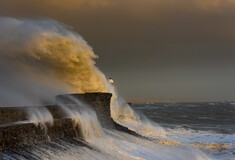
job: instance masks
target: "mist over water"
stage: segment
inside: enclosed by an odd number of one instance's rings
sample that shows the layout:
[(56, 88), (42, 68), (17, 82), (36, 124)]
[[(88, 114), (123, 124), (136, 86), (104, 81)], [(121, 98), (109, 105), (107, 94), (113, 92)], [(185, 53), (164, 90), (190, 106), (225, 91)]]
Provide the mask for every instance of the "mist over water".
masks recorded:
[[(3, 80), (1, 80), (0, 87), (5, 89), (0, 95), (0, 101), (4, 103), (0, 105), (28, 105), (43, 104), (57, 94), (76, 92), (80, 93), (89, 92), (109, 92), (113, 93), (113, 96), (111, 104), (111, 113), (114, 120), (130, 129), (143, 134), (144, 130), (152, 134), (156, 134), (157, 129), (145, 118), (140, 118), (127, 103), (120, 99), (114, 87), (107, 80), (105, 76), (95, 65), (94, 59), (97, 57), (94, 53), (89, 45), (85, 42), (81, 36), (73, 32), (65, 25), (52, 20), (32, 20), (8, 18), (0, 18), (0, 48), (1, 64), (2, 68), (1, 73)], [(163, 135), (163, 128), (157, 127), (161, 130), (160, 135)]]
[[(111, 118), (116, 122), (143, 136), (142, 138), (137, 137), (116, 131), (112, 130), (103, 129), (100, 124), (94, 111), (89, 108), (89, 106), (71, 97), (71, 100), (75, 102), (75, 105), (58, 104), (63, 110), (66, 118), (72, 118), (81, 129), (82, 135), (84, 139), (93, 150), (76, 146), (73, 142), (63, 142), (65, 141), (50, 142), (44, 145), (35, 145), (30, 152), (31, 156), (39, 157), (42, 159), (80, 159), (86, 159), (148, 159), (162, 159), (169, 160), (176, 159), (209, 160), (210, 158), (203, 152), (186, 144), (175, 143), (167, 137), (165, 129), (156, 123), (151, 121), (142, 114), (135, 112), (121, 97), (116, 90), (114, 86), (110, 84), (105, 76), (95, 65), (95, 60), (96, 56), (92, 49), (80, 35), (72, 31), (68, 26), (50, 19), (40, 19), (36, 20), (8, 18), (0, 18), (0, 101), (0, 106), (17, 106), (40, 105), (51, 104), (55, 95), (68, 93), (103, 92), (109, 92), (113, 94), (111, 101)], [(38, 110), (36, 109), (28, 110), (30, 122), (37, 123), (44, 123), (49, 122), (53, 125), (53, 118), (49, 111), (45, 109)], [(162, 140), (168, 142), (170, 146), (162, 145)], [(29, 154), (28, 150), (19, 154)], [(20, 151), (15, 151), (13, 155), (18, 153)]]
[[(18, 106), (20, 100), (24, 103), (28, 103), (25, 99), (32, 99), (32, 101), (42, 101), (49, 96), (57, 94), (71, 91), (83, 93), (84, 92), (107, 91), (104, 81), (104, 77), (94, 65), (93, 59), (96, 57), (92, 50), (82, 38), (82, 37), (68, 30), (68, 28), (64, 25), (52, 20), (29, 20), (9, 18), (0, 18), (0, 39), (1, 73), (5, 77), (1, 80), (1, 84), (9, 93), (4, 97), (9, 97), (10, 100), (4, 98), (6, 104), (16, 97)], [(15, 94), (19, 93), (19, 99)], [(31, 98), (32, 95), (39, 98)], [(3, 98), (1, 97), (1, 103)], [(16, 96), (13, 99), (12, 96)]]

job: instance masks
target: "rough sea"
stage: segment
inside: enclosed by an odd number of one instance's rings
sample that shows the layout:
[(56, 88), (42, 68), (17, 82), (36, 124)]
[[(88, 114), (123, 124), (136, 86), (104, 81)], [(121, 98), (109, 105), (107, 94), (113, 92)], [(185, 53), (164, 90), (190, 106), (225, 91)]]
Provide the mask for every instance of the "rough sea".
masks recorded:
[(134, 104), (133, 107), (138, 111), (142, 112), (150, 119), (160, 124), (167, 132), (167, 136), (181, 143), (189, 144), (201, 150), (209, 155), (215, 159), (224, 160), (235, 160), (235, 103), (227, 102), (212, 102), (210, 103), (168, 103), (146, 104)]
[[(235, 160), (235, 103), (222, 102), (220, 103), (178, 103), (156, 104), (133, 104), (132, 106), (136, 112), (122, 99), (114, 85), (110, 83), (102, 71), (94, 64), (97, 57), (92, 48), (79, 34), (74, 32), (72, 28), (54, 20), (46, 19), (20, 19), (8, 17), (1, 17), (0, 22), (0, 72), (1, 78), (0, 89), (0, 98), (1, 106), (28, 106), (43, 105), (51, 98), (57, 95), (71, 93), (108, 92), (113, 94), (110, 105), (111, 117), (116, 123), (126, 127), (140, 136), (134, 135), (112, 129), (106, 129), (100, 123), (96, 117), (96, 113), (83, 106), (77, 111), (70, 111), (62, 104), (66, 114), (69, 118), (73, 118), (81, 128), (80, 129), (83, 134), (83, 140), (76, 138), (51, 140), (48, 136), (48, 141), (31, 145), (27, 145), (0, 152), (0, 159), (13, 160), (96, 160), (119, 160), (128, 159), (140, 160), (144, 159), (149, 160)], [(35, 116), (29, 116), (28, 121), (35, 123), (53, 122), (52, 114), (48, 111), (40, 113), (36, 112), (29, 112)], [(80, 102), (75, 101), (79, 107)]]

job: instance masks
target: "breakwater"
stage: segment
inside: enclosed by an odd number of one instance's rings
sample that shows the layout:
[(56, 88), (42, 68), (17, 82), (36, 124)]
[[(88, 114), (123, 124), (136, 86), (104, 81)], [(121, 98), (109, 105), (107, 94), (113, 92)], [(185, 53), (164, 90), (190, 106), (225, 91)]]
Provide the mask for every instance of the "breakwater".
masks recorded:
[[(0, 107), (0, 150), (4, 151), (14, 147), (19, 146), (28, 145), (38, 143), (45, 141), (52, 140), (60, 138), (76, 138), (81, 139), (83, 138), (78, 124), (75, 123), (73, 118), (68, 118), (65, 114), (63, 109), (58, 105), (52, 105), (48, 106), (14, 107)], [(64, 103), (68, 107), (75, 102), (70, 99), (75, 99), (85, 103), (96, 112), (98, 118), (103, 128), (114, 129), (115, 125), (110, 115), (110, 101), (113, 94), (107, 93), (87, 93), (83, 94), (79, 94), (61, 95), (56, 96), (56, 104)], [(44, 123), (40, 123), (35, 124), (28, 121), (28, 111), (33, 109), (34, 110), (42, 110), (46, 108), (53, 116), (53, 122), (52, 124), (48, 122)]]

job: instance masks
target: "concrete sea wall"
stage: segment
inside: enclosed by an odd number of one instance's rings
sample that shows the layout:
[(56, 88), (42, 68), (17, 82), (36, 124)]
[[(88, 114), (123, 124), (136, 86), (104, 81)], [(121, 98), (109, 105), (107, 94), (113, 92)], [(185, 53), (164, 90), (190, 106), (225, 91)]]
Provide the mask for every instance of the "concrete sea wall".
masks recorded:
[[(74, 123), (73, 119), (69, 118), (65, 118), (65, 115), (63, 109), (57, 105), (50, 106), (28, 107), (0, 107), (0, 151), (8, 150), (13, 147), (19, 146), (28, 145), (54, 139), (61, 138), (77, 138), (82, 139), (82, 136), (80, 132), (79, 126)], [(74, 104), (74, 101), (71, 101), (71, 97), (78, 99), (83, 102), (87, 104), (96, 111), (98, 119), (101, 123), (102, 127), (111, 129), (115, 127), (114, 123), (111, 118), (110, 111), (110, 101), (113, 94), (107, 93), (87, 93), (83, 94), (60, 95), (55, 98), (58, 103), (69, 104)], [(46, 107), (52, 115), (54, 119), (54, 123), (52, 124), (48, 123), (44, 124), (34, 124), (29, 122), (28, 119), (29, 110), (39, 110)]]

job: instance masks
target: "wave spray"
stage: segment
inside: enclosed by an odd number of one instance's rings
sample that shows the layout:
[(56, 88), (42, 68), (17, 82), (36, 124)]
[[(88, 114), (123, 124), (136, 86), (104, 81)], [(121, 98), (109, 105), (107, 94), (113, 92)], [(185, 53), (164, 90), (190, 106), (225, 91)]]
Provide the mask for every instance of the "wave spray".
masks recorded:
[[(40, 104), (56, 94), (76, 92), (82, 93), (89, 92), (111, 92), (113, 95), (111, 105), (111, 115), (114, 121), (129, 128), (129, 129), (146, 136), (159, 136), (164, 135), (164, 130), (159, 126), (150, 122), (147, 118), (142, 115), (138, 115), (122, 98), (120, 98), (114, 86), (110, 84), (105, 76), (95, 65), (94, 59), (97, 57), (90, 46), (83, 39), (80, 35), (71, 31), (69, 27), (52, 20), (35, 20), (6, 18), (0, 18), (0, 62), (3, 67), (0, 72), (5, 75), (6, 79), (11, 79), (0, 83), (0, 88), (6, 88), (9, 99), (1, 95), (7, 95), (5, 94), (1, 94), (0, 100), (9, 106), (13, 98), (15, 104)], [(30, 98), (30, 103), (28, 101)]]
[[(55, 95), (72, 93), (77, 92), (81, 93), (90, 92), (109, 92), (113, 94), (111, 101), (111, 117), (117, 123), (126, 127), (139, 134), (149, 138), (147, 139), (137, 137), (124, 133), (113, 130), (103, 129), (97, 119), (96, 113), (87, 106), (76, 99), (70, 98), (75, 102), (74, 105), (58, 104), (63, 110), (65, 114), (65, 118), (72, 118), (80, 128), (84, 140), (96, 150), (83, 147), (77, 148), (77, 145), (63, 140), (48, 142), (48, 144), (41, 144), (34, 146), (34, 151), (24, 152), (19, 151), (19, 155), (30, 153), (30, 156), (40, 157), (40, 159), (139, 159), (164, 159), (168, 160), (175, 159), (196, 159), (194, 160), (209, 159), (203, 153), (188, 147), (189, 146), (171, 147), (163, 146), (157, 143), (155, 138), (161, 137), (165, 135), (164, 129), (157, 124), (150, 121), (144, 115), (137, 113), (121, 98), (113, 85), (109, 83), (105, 76), (95, 65), (95, 59), (97, 58), (92, 49), (81, 36), (71, 30), (68, 26), (52, 20), (46, 19), (40, 19), (36, 20), (8, 18), (0, 18), (0, 73), (1, 77), (0, 82), (0, 106), (38, 105), (43, 105), (53, 103), (51, 100)], [(28, 111), (29, 118), (30, 122), (37, 123), (42, 121), (49, 122), (53, 125), (53, 118), (49, 111), (43, 108), (40, 112), (36, 108)]]

